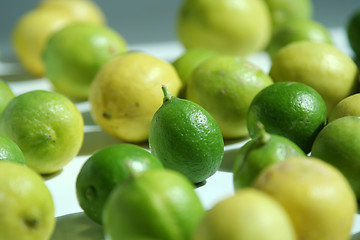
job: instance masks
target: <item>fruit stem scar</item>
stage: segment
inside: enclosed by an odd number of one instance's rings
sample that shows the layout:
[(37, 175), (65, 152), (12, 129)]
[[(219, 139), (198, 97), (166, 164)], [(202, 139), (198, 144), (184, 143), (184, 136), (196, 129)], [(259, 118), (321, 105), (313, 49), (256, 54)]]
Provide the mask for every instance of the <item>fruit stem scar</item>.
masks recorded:
[(265, 131), (265, 127), (264, 126), (261, 122), (257, 122), (257, 128), (258, 126), (260, 136), (259, 137), (259, 142), (260, 144), (264, 144), (268, 143), (271, 137), (270, 134), (269, 134)]
[(28, 226), (30, 228), (36, 228), (38, 224), (38, 220), (35, 218), (25, 218), (24, 221), (27, 227)]
[(164, 95), (163, 102), (169, 101), (170, 100), (174, 97), (168, 90), (165, 85), (162, 85), (162, 90)]

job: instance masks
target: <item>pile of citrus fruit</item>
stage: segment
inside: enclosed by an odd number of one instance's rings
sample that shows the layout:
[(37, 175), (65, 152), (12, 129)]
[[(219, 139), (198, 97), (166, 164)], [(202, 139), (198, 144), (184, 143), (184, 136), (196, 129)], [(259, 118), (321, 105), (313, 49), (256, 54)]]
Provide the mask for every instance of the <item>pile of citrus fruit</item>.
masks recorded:
[[(84, 120), (74, 101), (88, 100), (92, 119), (107, 134), (119, 140), (117, 144), (109, 145), (90, 154), (77, 174), (75, 186), (78, 203), (90, 220), (102, 227), (105, 239), (249, 240), (253, 239), (270, 240), (344, 240), (350, 238), (360, 198), (360, 121), (359, 69), (356, 63), (360, 55), (360, 10), (348, 19), (347, 34), (354, 56), (348, 56), (334, 45), (329, 31), (322, 25), (312, 19), (313, 6), (310, 0), (245, 0), (233, 1), (184, 0), (177, 17), (178, 41), (184, 45), (184, 52), (169, 62), (144, 52), (132, 51), (123, 37), (108, 26), (101, 9), (91, 0), (44, 0), (22, 17), (14, 27), (13, 45), (19, 61), (34, 76), (47, 78), (53, 87), (53, 91), (35, 90), (15, 95), (5, 80), (0, 82), (0, 239), (16, 239), (43, 240), (50, 239), (56, 227), (54, 200), (44, 181), (44, 177), (55, 177), (74, 157), (78, 156), (84, 141)], [(221, 200), (206, 210), (196, 191), (204, 185), (221, 167), (224, 162), (226, 144), (235, 141), (244, 141), (230, 161), (232, 168), (234, 194)], [(272, 65), (268, 73), (246, 57), (260, 52), (267, 53)]]

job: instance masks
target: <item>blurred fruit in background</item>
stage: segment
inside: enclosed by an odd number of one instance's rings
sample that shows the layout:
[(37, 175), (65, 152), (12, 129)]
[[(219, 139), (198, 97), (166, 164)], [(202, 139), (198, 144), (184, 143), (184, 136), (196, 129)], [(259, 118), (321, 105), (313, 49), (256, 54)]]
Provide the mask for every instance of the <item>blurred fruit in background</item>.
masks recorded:
[(263, 0), (246, 0), (232, 1), (214, 0), (210, 1), (206, 0), (184, 0), (180, 8), (177, 18), (177, 25), (176, 30), (180, 41), (187, 49), (194, 48), (207, 48), (224, 54), (241, 55), (247, 55), (264, 49), (270, 40), (271, 32), (271, 19), (268, 7)]
[(50, 80), (56, 90), (73, 99), (82, 100), (88, 98), (90, 86), (96, 75), (103, 65), (116, 56), (123, 52), (127, 49), (127, 45), (122, 36), (110, 28), (104, 25), (95, 24), (88, 22), (78, 22), (67, 25), (52, 35), (45, 46), (43, 53), (43, 60), (45, 68), (45, 77)]
[(359, 62), (360, 54), (360, 8), (356, 9), (355, 9), (354, 13), (350, 16), (347, 23), (346, 30), (347, 35), (350, 46), (354, 52), (354, 56)]
[(149, 130), (150, 124), (153, 116), (162, 104), (163, 94), (161, 90), (161, 85), (166, 85), (169, 90), (177, 97), (182, 87), (182, 83), (175, 69), (172, 64), (163, 60), (145, 53), (139, 52), (129, 52), (116, 57), (111, 60), (101, 68), (91, 86), (89, 94), (89, 100), (91, 107), (91, 113), (94, 120), (104, 131), (118, 139), (129, 142), (144, 142), (148, 140)]
[[(70, 23), (77, 21), (88, 21), (102, 24), (104, 21), (101, 10), (91, 1), (87, 0), (76, 0), (72, 1), (68, 0), (64, 1), (50, 0), (46, 0), (27, 12), (22, 16), (18, 20), (13, 28), (11, 40), (16, 56), (25, 69), (31, 74), (37, 77), (42, 77), (44, 73), (44, 68), (42, 58), (43, 49), (46, 44), (48, 39), (53, 33)], [(81, 8), (84, 11), (77, 11)], [(84, 10), (89, 8), (89, 11)]]
[(194, 69), (187, 87), (186, 98), (198, 104), (207, 110), (216, 120), (220, 128), (225, 139), (248, 137), (248, 132), (246, 124), (246, 118), (249, 106), (254, 97), (259, 91), (273, 83), (272, 79), (263, 71), (259, 67), (242, 57), (223, 55), (219, 55), (204, 61)]
[(275, 29), (270, 42), (266, 50), (269, 54), (272, 59), (273, 59), (277, 52), (283, 47), (290, 43), (297, 41), (308, 40), (318, 42), (323, 42), (331, 44), (333, 43), (331, 35), (327, 28), (319, 22), (309, 19), (290, 19), (290, 20), (282, 24)]
[(9, 102), (9, 101), (15, 97), (15, 95), (12, 90), (9, 86), (7, 82), (1, 79), (0, 80), (0, 116), (5, 108)]

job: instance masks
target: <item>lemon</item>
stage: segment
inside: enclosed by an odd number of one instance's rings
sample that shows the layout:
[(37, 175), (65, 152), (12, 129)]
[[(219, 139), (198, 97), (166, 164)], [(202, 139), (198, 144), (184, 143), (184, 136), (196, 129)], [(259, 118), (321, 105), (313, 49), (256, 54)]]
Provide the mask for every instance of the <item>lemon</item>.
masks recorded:
[(249, 108), (247, 119), (247, 125), (249, 133), (252, 138), (256, 137), (259, 133), (258, 122), (262, 123), (268, 133), (275, 134), (289, 138), (296, 144), (306, 153), (310, 152), (313, 141), (322, 128), (325, 126), (327, 113), (326, 108), (326, 104), (317, 91), (305, 84), (296, 82), (277, 82), (263, 89), (256, 95)]
[(22, 151), (16, 143), (7, 137), (3, 135), (0, 135), (0, 160), (5, 161), (7, 161), (19, 163), (25, 165), (25, 158), (23, 153), (22, 152)]
[(26, 165), (30, 167), (39, 173), (44, 174), (48, 174), (56, 172), (60, 170), (77, 155), (82, 145), (84, 135), (83, 128), (83, 119), (81, 114), (75, 106), (69, 99), (62, 95), (57, 93), (43, 90), (34, 90), (17, 96), (11, 100), (5, 109), (0, 119), (0, 133), (6, 136), (15, 142), (21, 149), (25, 157)]
[(297, 239), (317, 240), (322, 239), (334, 240), (349, 239), (354, 218), (357, 209), (357, 205), (354, 193), (345, 177), (334, 167), (319, 159), (304, 157), (292, 157), (284, 161), (273, 164), (263, 170), (254, 183), (254, 187), (268, 194), (277, 200), (285, 209), (291, 219), (297, 235)]
[(263, 169), (272, 164), (281, 161), (283, 161), (287, 158), (294, 156), (305, 156), (305, 153), (301, 150), (299, 146), (287, 138), (277, 135), (267, 133), (263, 126), (259, 121), (258, 126), (260, 134), (243, 145), (236, 154), (233, 166), (233, 182), (235, 189), (239, 189), (251, 186), (258, 175)]
[(223, 199), (208, 211), (206, 213), (196, 230), (192, 240), (216, 240), (220, 239), (233, 240), (245, 239), (272, 240), (293, 240), (297, 239), (295, 233), (294, 228), (288, 215), (280, 204), (269, 196), (258, 190), (250, 188), (236, 191), (234, 195)]
[(73, 15), (76, 21), (82, 21), (94, 23), (99, 24), (106, 24), (106, 18), (101, 8), (97, 5), (95, 1), (89, 0), (41, 0), (36, 7), (40, 8), (57, 9), (68, 12)]
[(199, 105), (189, 100), (177, 98), (170, 94), (166, 87), (163, 86), (164, 96), (164, 100), (163, 104), (156, 112), (151, 122), (149, 134), (149, 141), (150, 151), (161, 160), (165, 168), (169, 168), (178, 171), (184, 175), (195, 184), (201, 183), (214, 174), (220, 167), (224, 153), (224, 141), (219, 126), (213, 117), (204, 109)]
[(191, 182), (182, 175), (177, 172), (167, 169), (152, 169), (145, 172), (137, 177), (118, 185), (111, 194), (105, 206), (103, 218), (105, 235), (106, 239), (118, 240), (119, 239), (168, 239), (185, 240), (189, 239), (204, 214), (204, 210)]
[(6, 106), (9, 102), (9, 101), (15, 97), (15, 95), (12, 90), (9, 86), (7, 82), (1, 79), (0, 80), (0, 115), (1, 115)]
[(74, 21), (74, 17), (70, 13), (56, 9), (40, 8), (35, 8), (24, 14), (16, 23), (12, 31), (12, 45), (16, 55), (21, 63), (28, 72), (37, 77), (43, 76), (44, 72), (44, 68), (42, 60), (42, 52), (49, 36), (66, 25)]
[(289, 44), (281, 49), (273, 60), (270, 71), (270, 75), (275, 82), (292, 81), (300, 82), (308, 85), (314, 88), (323, 98), (327, 106), (328, 113), (330, 113), (334, 106), (340, 101), (350, 95), (354, 94), (357, 90), (359, 83), (358, 79), (359, 73), (357, 66), (351, 58), (331, 44), (311, 41), (299, 41)]
[(182, 85), (182, 83), (175, 69), (172, 64), (148, 54), (140, 52), (130, 52), (114, 58), (102, 67), (91, 85), (89, 95), (89, 100), (91, 107), (91, 114), (96, 123), (109, 134), (124, 141), (131, 142), (145, 142), (148, 138), (150, 123), (154, 114), (161, 105), (163, 96), (161, 89), (162, 84), (165, 84), (174, 95), (178, 95)]
[(127, 49), (126, 43), (122, 36), (107, 26), (94, 24), (89, 22), (79, 22), (70, 24), (66, 26), (52, 35), (45, 46), (43, 54), (43, 60), (45, 68), (45, 75), (52, 83), (56, 90), (73, 99), (87, 99), (90, 86), (96, 75), (103, 65), (117, 55), (123, 52)]
[(55, 212), (53, 200), (51, 194), (41, 178), (36, 172), (25, 166), (16, 163), (4, 161), (0, 161), (0, 239), (23, 240), (45, 240), (49, 239), (54, 229), (55, 223)]
[(180, 7), (177, 19), (177, 25), (176, 30), (180, 41), (187, 49), (192, 48), (204, 48), (213, 50), (223, 54), (246, 55), (263, 50), (269, 42), (271, 34), (271, 19), (268, 7), (263, 0), (244, 0), (232, 1), (214, 0), (210, 1), (206, 0), (184, 0)]
[(219, 125), (223, 136), (226, 139), (248, 137), (248, 132), (246, 124), (246, 118), (249, 106), (255, 96), (259, 91), (273, 83), (271, 78), (257, 66), (251, 63), (242, 57), (224, 55), (220, 55), (206, 60), (194, 69), (187, 87), (186, 98), (198, 104), (207, 110), (215, 119)]
[(341, 171), (350, 183), (358, 199), (360, 199), (360, 180), (358, 177), (358, 172), (360, 168), (360, 153), (358, 141), (359, 141), (360, 122), (360, 118), (355, 116), (345, 116), (329, 123), (318, 135), (313, 144), (311, 154), (314, 157), (320, 158), (334, 166)]
[(150, 169), (159, 168), (163, 168), (163, 166), (159, 159), (141, 147), (136, 145), (123, 143), (109, 146), (99, 150), (92, 155), (85, 163), (82, 167), (77, 177), (76, 184), (76, 189), (78, 201), (80, 205), (86, 214), (97, 223), (102, 223), (102, 213), (106, 200), (116, 185), (126, 180), (131, 176), (134, 176)]
[(346, 116), (360, 116), (360, 110), (358, 106), (359, 106), (360, 102), (360, 93), (356, 93), (347, 97), (342, 100), (334, 107), (329, 116), (328, 121), (329, 122), (331, 122), (339, 118)]

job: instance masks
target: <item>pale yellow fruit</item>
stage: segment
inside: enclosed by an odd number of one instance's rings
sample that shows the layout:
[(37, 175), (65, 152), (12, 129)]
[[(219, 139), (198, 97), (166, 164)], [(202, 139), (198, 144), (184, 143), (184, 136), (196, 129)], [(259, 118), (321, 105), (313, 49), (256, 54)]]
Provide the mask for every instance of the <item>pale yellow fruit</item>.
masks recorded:
[(356, 93), (347, 97), (342, 100), (334, 107), (329, 116), (328, 121), (329, 122), (331, 122), (339, 118), (346, 116), (359, 116), (360, 118), (360, 107), (359, 109), (360, 103), (360, 93)]
[(177, 96), (182, 86), (182, 83), (174, 67), (169, 63), (163, 60), (147, 54), (139, 52), (133, 52), (124, 54), (114, 58), (104, 65), (91, 85), (89, 95), (89, 101), (91, 105), (91, 113), (96, 123), (111, 135), (122, 140), (130, 142), (139, 142), (146, 141), (148, 138), (150, 124), (153, 116), (163, 103), (163, 93), (161, 88), (164, 84), (173, 95)]
[(55, 224), (55, 213), (53, 199), (48, 189), (39, 175), (27, 167), (14, 162), (0, 161), (0, 240), (48, 240), (53, 232)]

